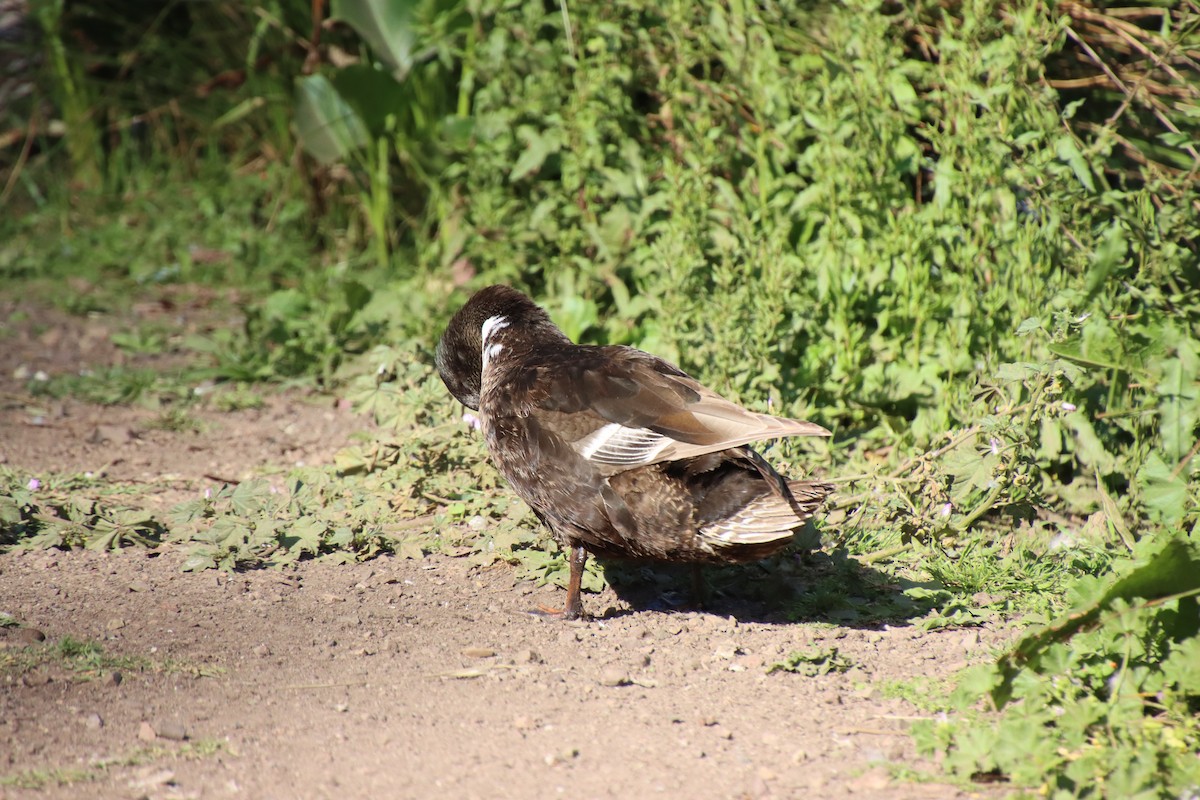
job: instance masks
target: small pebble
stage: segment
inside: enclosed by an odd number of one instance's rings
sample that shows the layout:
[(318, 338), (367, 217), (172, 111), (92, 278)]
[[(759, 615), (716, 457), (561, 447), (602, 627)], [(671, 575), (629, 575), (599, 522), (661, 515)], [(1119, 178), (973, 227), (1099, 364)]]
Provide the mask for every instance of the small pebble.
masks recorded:
[(175, 741), (181, 741), (186, 740), (189, 736), (187, 729), (181, 722), (169, 721), (162, 721), (152, 727), (152, 732), (160, 738)]
[(727, 640), (718, 644), (714, 652), (715, 656), (720, 659), (727, 660), (734, 658), (741, 650), (736, 643)]
[(608, 668), (603, 671), (599, 679), (599, 685), (607, 687), (617, 687), (630, 685), (631, 681), (624, 672), (616, 668)]
[(88, 729), (98, 730), (104, 726), (103, 720), (98, 713), (92, 713), (87, 715), (83, 719), (83, 723)]
[(467, 647), (460, 651), (461, 655), (471, 658), (489, 658), (496, 655), (496, 651), (490, 648), (484, 647)]
[(19, 642), (26, 644), (35, 644), (43, 641), (47, 638), (41, 630), (34, 628), (28, 628), (22, 627), (17, 630), (14, 638)]
[(515, 662), (519, 664), (540, 664), (544, 663), (543, 658), (535, 651), (531, 649), (525, 649), (518, 652), (515, 657)]
[(139, 740), (148, 742), (156, 740), (156, 732), (149, 722), (144, 721), (140, 723), (137, 735)]
[(143, 790), (153, 789), (174, 784), (175, 780), (175, 773), (168, 769), (159, 769), (152, 766), (148, 766), (138, 771), (129, 783), (131, 788)]

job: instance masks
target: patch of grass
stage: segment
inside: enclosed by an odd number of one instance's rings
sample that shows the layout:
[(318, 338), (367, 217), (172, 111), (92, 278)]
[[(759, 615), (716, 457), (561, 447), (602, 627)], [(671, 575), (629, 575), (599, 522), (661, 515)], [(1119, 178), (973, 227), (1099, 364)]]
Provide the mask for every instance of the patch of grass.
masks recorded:
[(102, 776), (99, 771), (81, 768), (67, 768), (42, 768), (25, 770), (4, 775), (0, 775), (0, 785), (29, 790), (41, 790), (56, 786), (68, 786), (97, 780)]
[(54, 375), (45, 380), (32, 380), (26, 386), (34, 397), (73, 397), (84, 401), (101, 405), (133, 404), (139, 402), (185, 401), (191, 394), (189, 383), (194, 379), (187, 369), (164, 373), (158, 369), (117, 366), (101, 366), (74, 374)]
[(225, 673), (222, 668), (211, 665), (200, 665), (174, 660), (157, 660), (142, 656), (115, 656), (106, 652), (102, 644), (95, 641), (66, 636), (56, 641), (48, 641), (15, 649), (0, 650), (0, 672), (21, 674), (40, 668), (50, 666), (73, 672), (81, 679), (91, 679), (116, 671), (125, 673), (146, 672), (177, 673), (201, 677), (218, 677)]
[(947, 679), (934, 679), (922, 677), (906, 680), (884, 680), (873, 685), (883, 697), (903, 700), (920, 710), (930, 712), (941, 712), (951, 708), (950, 697), (953, 687), (952, 682)]
[(116, 670), (135, 671), (150, 669), (154, 666), (149, 659), (132, 656), (113, 656), (106, 653), (100, 643), (88, 640), (80, 640), (68, 635), (56, 641), (49, 641), (16, 650), (0, 651), (0, 671), (23, 673), (45, 666), (52, 665), (89, 677)]
[(265, 407), (265, 401), (261, 393), (242, 385), (235, 385), (231, 387), (223, 387), (213, 391), (207, 400), (213, 409), (222, 412), (229, 412), (260, 409)]
[(115, 346), (126, 353), (143, 355), (162, 353), (168, 349), (168, 329), (162, 325), (143, 325), (132, 329), (113, 332), (109, 338)]
[(204, 432), (206, 424), (192, 413), (191, 408), (180, 406), (173, 406), (163, 411), (159, 416), (147, 423), (148, 428), (166, 431), (174, 433), (187, 433), (198, 434)]
[(230, 752), (229, 744), (223, 740), (211, 739), (200, 739), (170, 747), (158, 746), (136, 747), (119, 756), (94, 759), (87, 768), (41, 768), (25, 770), (0, 775), (0, 786), (9, 786), (20, 789), (41, 790), (57, 786), (69, 786), (102, 780), (110, 770), (174, 760), (198, 760)]
[(937, 597), (914, 591), (912, 581), (872, 569), (851, 558), (844, 549), (837, 549), (829, 556), (815, 554), (797, 566), (796, 577), (802, 587), (799, 594), (789, 605), (787, 617), (796, 621), (818, 619), (844, 624), (867, 624), (888, 620), (907, 619), (924, 613), (934, 606)]

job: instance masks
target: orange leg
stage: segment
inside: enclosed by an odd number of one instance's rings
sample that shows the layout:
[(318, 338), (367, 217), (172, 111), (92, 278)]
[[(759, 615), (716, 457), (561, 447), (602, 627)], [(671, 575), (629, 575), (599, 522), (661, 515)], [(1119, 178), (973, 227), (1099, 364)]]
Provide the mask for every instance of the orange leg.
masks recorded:
[(585, 618), (581, 596), (581, 588), (582, 574), (587, 558), (587, 552), (582, 545), (575, 543), (570, 545), (569, 560), (569, 578), (565, 608), (560, 610), (539, 606), (533, 612), (540, 615), (570, 620)]
[(587, 552), (581, 544), (572, 544), (569, 556), (569, 564), (570, 568), (567, 600), (563, 615), (564, 619), (578, 619), (584, 616), (581, 595), (581, 588), (582, 574), (587, 558)]

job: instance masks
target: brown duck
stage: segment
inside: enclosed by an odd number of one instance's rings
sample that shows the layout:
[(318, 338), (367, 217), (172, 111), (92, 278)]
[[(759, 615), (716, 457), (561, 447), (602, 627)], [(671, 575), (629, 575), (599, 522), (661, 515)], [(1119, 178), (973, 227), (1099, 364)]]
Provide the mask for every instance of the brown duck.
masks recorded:
[(790, 436), (830, 436), (827, 430), (813, 423), (751, 412), (715, 394), (669, 362), (628, 346), (576, 346), (555, 326), (546, 312), (517, 290), (497, 285), (480, 290), (455, 314), (438, 345), (435, 358), (441, 378), (455, 398), (478, 414), (494, 464), (569, 555), (570, 575), (564, 618), (579, 618), (583, 613), (579, 586), (588, 551), (598, 556), (714, 564), (758, 560), (783, 549), (833, 489), (830, 483), (786, 480), (747, 443)]

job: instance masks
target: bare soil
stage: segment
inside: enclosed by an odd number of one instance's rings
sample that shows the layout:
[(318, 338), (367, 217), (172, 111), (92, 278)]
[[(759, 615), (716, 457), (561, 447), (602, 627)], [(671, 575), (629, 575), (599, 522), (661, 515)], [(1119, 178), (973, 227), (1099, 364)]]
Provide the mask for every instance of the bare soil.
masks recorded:
[[(782, 624), (709, 612), (672, 613), (632, 608), (609, 590), (584, 602), (604, 618), (570, 624), (530, 615), (531, 607), (562, 605), (561, 590), (515, 582), (507, 566), (480, 571), (447, 556), (412, 560), (389, 557), (349, 566), (307, 561), (291, 572), (181, 573), (182, 549), (106, 552), (17, 551), (0, 555), (0, 610), (20, 625), (0, 628), (0, 649), (28, 654), (67, 637), (102, 642), (106, 654), (129, 662), (82, 673), (60, 659), (0, 672), (0, 798), (499, 798), (567, 797), (814, 798), (948, 798), (978, 796), (982, 789), (897, 779), (897, 770), (927, 770), (904, 731), (927, 712), (880, 690), (896, 681), (944, 676), (985, 657), (1012, 632), (990, 627), (929, 632), (907, 625), (846, 629), (819, 623)], [(202, 431), (179, 433), (147, 427), (158, 411), (136, 407), (103, 407), (29, 397), (26, 376), (91, 368), (123, 358), (108, 338), (119, 322), (105, 318), (81, 319), (42, 308), (0, 303), (0, 464), (36, 474), (84, 471), (143, 488), (130, 504), (165, 506), (226, 481), (301, 462), (322, 463), (368, 424), (331, 399), (291, 392), (270, 395), (264, 409), (201, 413)], [(792, 651), (833, 646), (854, 665), (847, 671), (810, 677), (767, 669)], [(143, 363), (170, 366), (170, 357), (139, 356)], [(182, 330), (194, 322), (176, 309), (174, 321)]]

